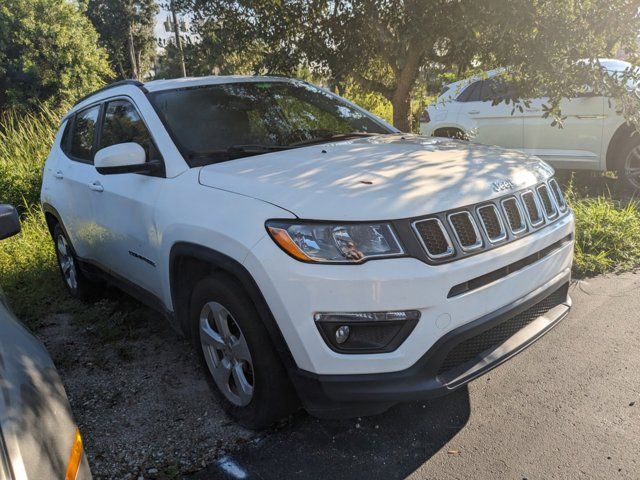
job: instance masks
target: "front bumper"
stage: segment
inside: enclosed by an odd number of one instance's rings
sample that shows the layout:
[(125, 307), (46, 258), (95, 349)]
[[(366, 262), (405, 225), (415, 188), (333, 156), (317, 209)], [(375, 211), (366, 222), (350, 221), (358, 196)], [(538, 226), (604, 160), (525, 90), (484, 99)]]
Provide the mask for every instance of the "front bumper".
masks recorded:
[(397, 402), (420, 400), (444, 395), (462, 386), (499, 365), (523, 350), (545, 334), (567, 315), (571, 307), (571, 302), (568, 292), (570, 273), (565, 271), (541, 291), (534, 292), (494, 312), (451, 331), (442, 337), (411, 367), (401, 371), (376, 374), (344, 375), (319, 375), (299, 370), (292, 376), (306, 410), (315, 415), (332, 417), (374, 414), (384, 411)]
[[(458, 286), (519, 262), (565, 239), (573, 233), (573, 216), (567, 214), (560, 220), (523, 238), (478, 255), (441, 265), (429, 265), (415, 258), (402, 258), (373, 261), (360, 265), (318, 265), (299, 262), (285, 255), (270, 238), (265, 238), (254, 247), (245, 260), (245, 266), (252, 274), (271, 311), (293, 360), (293, 367), (317, 375), (359, 375), (401, 372), (415, 365), (440, 339), (459, 328), (499, 311), (530, 294), (536, 294), (555, 282), (560, 275), (570, 276), (574, 241), (565, 242), (563, 246), (535, 262), (488, 283), (452, 297), (449, 293)], [(313, 319), (316, 312), (379, 312), (396, 310), (419, 310), (422, 316), (411, 333), (398, 348), (388, 353), (345, 354), (334, 351), (327, 345)]]

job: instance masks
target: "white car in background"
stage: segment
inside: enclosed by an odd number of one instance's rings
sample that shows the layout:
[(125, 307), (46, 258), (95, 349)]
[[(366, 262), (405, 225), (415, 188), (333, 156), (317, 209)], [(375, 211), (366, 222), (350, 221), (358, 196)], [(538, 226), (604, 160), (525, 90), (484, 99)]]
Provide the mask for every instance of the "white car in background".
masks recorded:
[[(476, 143), (514, 148), (539, 157), (557, 168), (575, 170), (615, 170), (626, 185), (633, 189), (640, 189), (640, 135), (632, 135), (634, 128), (626, 123), (623, 117), (617, 113), (615, 103), (602, 96), (586, 94), (576, 98), (564, 99), (560, 106), (564, 120), (562, 129), (551, 125), (551, 120), (543, 117), (543, 106), (549, 102), (547, 97), (532, 99), (522, 113), (504, 102), (492, 106), (492, 100), (498, 95), (504, 97), (507, 86), (499, 81), (504, 70), (497, 69), (480, 76), (473, 77), (446, 86), (435, 103), (427, 107), (421, 118), (420, 130), (423, 135), (468, 139)], [(612, 73), (624, 71), (632, 65), (627, 62), (602, 58), (599, 64)]]

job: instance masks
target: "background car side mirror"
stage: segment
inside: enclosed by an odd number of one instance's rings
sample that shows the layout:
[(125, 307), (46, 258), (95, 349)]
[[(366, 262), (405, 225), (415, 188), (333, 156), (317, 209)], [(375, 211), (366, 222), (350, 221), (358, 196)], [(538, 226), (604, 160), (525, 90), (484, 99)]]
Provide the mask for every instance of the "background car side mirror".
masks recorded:
[(0, 240), (13, 236), (19, 233), (21, 229), (19, 218), (17, 211), (12, 205), (1, 204), (0, 207)]
[(128, 173), (154, 173), (160, 166), (160, 162), (156, 161), (146, 161), (146, 153), (142, 146), (133, 142), (128, 142), (114, 145), (101, 149), (95, 154), (94, 165), (98, 172), (104, 175)]

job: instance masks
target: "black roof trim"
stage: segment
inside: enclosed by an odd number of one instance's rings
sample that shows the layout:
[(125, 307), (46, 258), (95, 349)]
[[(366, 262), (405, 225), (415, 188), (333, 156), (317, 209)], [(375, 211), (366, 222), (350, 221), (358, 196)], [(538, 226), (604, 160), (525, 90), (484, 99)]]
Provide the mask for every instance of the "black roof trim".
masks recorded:
[(75, 102), (74, 106), (78, 105), (78, 104), (96, 94), (104, 91), (109, 89), (121, 86), (128, 85), (136, 86), (145, 93), (149, 93), (148, 92), (143, 83), (137, 80), (128, 79), (115, 82), (105, 86), (89, 94), (84, 96)]

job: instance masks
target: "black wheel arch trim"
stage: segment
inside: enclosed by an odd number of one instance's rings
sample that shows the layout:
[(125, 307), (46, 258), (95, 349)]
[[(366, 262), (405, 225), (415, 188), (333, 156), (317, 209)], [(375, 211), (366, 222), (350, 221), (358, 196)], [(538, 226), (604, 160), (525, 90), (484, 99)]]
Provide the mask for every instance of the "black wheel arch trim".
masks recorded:
[[(53, 216), (61, 227), (64, 233), (68, 238), (68, 233), (65, 227), (60, 214), (51, 204), (45, 202), (41, 205), (44, 215), (49, 214)], [(53, 233), (51, 224), (50, 226), (47, 220), (47, 226), (52, 234)]]
[(297, 370), (297, 365), (271, 310), (260, 289), (250, 272), (238, 261), (216, 250), (201, 245), (188, 242), (177, 242), (172, 246), (169, 261), (169, 275), (172, 306), (178, 323), (184, 332), (188, 332), (188, 312), (183, 303), (184, 299), (179, 298), (177, 284), (177, 260), (182, 257), (189, 257), (207, 264), (229, 274), (238, 280), (254, 304), (261, 320), (269, 333), (270, 339), (286, 369), (290, 373)]

